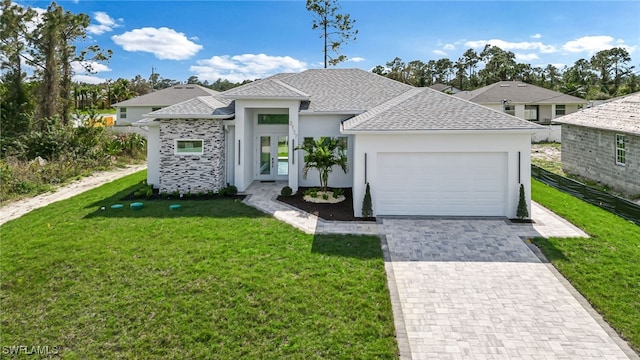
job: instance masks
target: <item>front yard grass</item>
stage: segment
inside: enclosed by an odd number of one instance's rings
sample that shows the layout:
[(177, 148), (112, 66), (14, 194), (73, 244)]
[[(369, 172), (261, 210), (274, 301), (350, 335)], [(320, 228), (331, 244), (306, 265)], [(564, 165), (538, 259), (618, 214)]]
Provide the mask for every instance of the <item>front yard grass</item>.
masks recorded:
[(640, 351), (640, 227), (633, 223), (532, 179), (532, 199), (584, 230), (592, 238), (553, 238), (547, 239), (539, 238), (534, 240), (554, 266), (580, 291), (618, 333), (629, 342), (636, 352)]
[[(181, 210), (169, 210), (168, 206), (176, 201), (146, 201), (142, 210), (131, 210), (128, 203), (119, 200), (146, 176), (143, 171), (67, 200), (34, 211), (0, 227), (1, 346), (21, 345), (59, 347), (61, 359), (114, 358), (206, 358), (229, 359), (254, 358), (372, 358), (397, 359), (393, 320), (379, 238), (363, 236), (312, 236), (301, 232), (235, 200), (182, 201)], [(124, 203), (124, 209), (114, 210), (109, 207), (116, 203)]]

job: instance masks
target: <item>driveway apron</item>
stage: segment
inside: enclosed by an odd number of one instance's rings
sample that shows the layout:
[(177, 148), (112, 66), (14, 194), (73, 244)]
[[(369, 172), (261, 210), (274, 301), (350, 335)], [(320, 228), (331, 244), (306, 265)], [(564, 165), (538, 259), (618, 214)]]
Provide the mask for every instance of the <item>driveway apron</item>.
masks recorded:
[(523, 240), (523, 226), (509, 224), (503, 219), (416, 219), (382, 218), (382, 233), (386, 239), (385, 256), (401, 358), (426, 359), (626, 359), (635, 358), (608, 327), (594, 317), (592, 309), (587, 309), (549, 265), (541, 262)]

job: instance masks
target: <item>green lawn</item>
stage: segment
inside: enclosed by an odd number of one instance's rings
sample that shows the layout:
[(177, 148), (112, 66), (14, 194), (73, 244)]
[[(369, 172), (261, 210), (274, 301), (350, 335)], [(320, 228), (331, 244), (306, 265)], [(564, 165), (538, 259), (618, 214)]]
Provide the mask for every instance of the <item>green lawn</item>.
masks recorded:
[[(134, 211), (129, 208), (130, 202), (118, 200), (145, 178), (145, 173), (138, 173), (69, 199), (40, 209), (0, 227), (1, 346), (21, 345), (58, 347), (64, 359), (119, 358), (206, 358), (229, 359), (254, 358), (367, 358), (394, 359), (398, 354), (379, 238), (364, 236), (319, 236), (307, 235), (235, 200), (183, 201), (181, 210), (168, 210), (169, 201), (146, 201), (144, 210)], [(109, 206), (118, 202), (125, 204), (125, 209), (113, 210)]]
[(580, 238), (568, 239), (553, 238), (547, 239), (534, 239), (536, 243), (559, 271), (573, 284), (636, 351), (640, 351), (640, 227), (604, 210), (561, 192), (532, 179), (532, 196), (533, 200), (550, 209), (582, 229), (592, 237), (587, 239)]

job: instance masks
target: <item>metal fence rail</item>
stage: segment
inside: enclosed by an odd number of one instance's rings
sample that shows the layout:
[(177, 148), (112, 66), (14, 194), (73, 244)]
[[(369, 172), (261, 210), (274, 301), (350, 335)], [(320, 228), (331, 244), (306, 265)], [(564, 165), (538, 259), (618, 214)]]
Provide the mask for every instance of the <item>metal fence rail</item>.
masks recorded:
[(614, 195), (604, 192), (571, 179), (556, 174), (548, 171), (535, 165), (531, 165), (531, 174), (533, 178), (566, 193), (602, 208), (621, 217), (640, 225), (640, 205)]

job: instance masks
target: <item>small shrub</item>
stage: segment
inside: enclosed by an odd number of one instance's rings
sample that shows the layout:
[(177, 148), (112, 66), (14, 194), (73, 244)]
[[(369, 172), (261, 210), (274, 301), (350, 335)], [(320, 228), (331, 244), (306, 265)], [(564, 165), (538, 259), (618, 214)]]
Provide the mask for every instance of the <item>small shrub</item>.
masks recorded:
[(238, 192), (238, 190), (236, 186), (231, 185), (226, 187), (226, 196), (236, 196)]
[(227, 188), (225, 187), (226, 188), (221, 188), (218, 193), (219, 196), (222, 197), (226, 197), (227, 195)]
[(291, 187), (287, 186), (286, 186), (281, 189), (281, 195), (285, 197), (290, 197), (292, 195), (293, 191)]
[(318, 196), (318, 194), (317, 189), (312, 189), (314, 190), (311, 190), (309, 195), (313, 198), (317, 198)]
[(212, 196), (216, 193), (212, 190), (210, 190), (206, 193), (210, 196)]
[(370, 187), (369, 183), (367, 183), (364, 197), (362, 207), (362, 216), (365, 217), (372, 217), (373, 215), (372, 200), (370, 191)]
[(176, 191), (173, 191), (173, 196), (177, 198), (178, 197), (180, 197), (180, 192), (178, 190), (174, 190)]
[(518, 219), (525, 219), (529, 217), (524, 190), (524, 188), (523, 184), (520, 184), (519, 196), (519, 200), (516, 215)]
[(335, 199), (336, 197), (336, 199), (344, 194), (344, 190), (340, 188), (336, 188), (338, 189), (333, 189), (332, 194)]
[(161, 194), (161, 197), (165, 199), (169, 197), (169, 195), (167, 191), (163, 191)]
[(153, 190), (151, 189), (147, 189), (145, 193), (146, 197), (149, 198), (153, 197)]
[(327, 200), (329, 199), (329, 195), (327, 193), (323, 193), (322, 195), (322, 199)]

